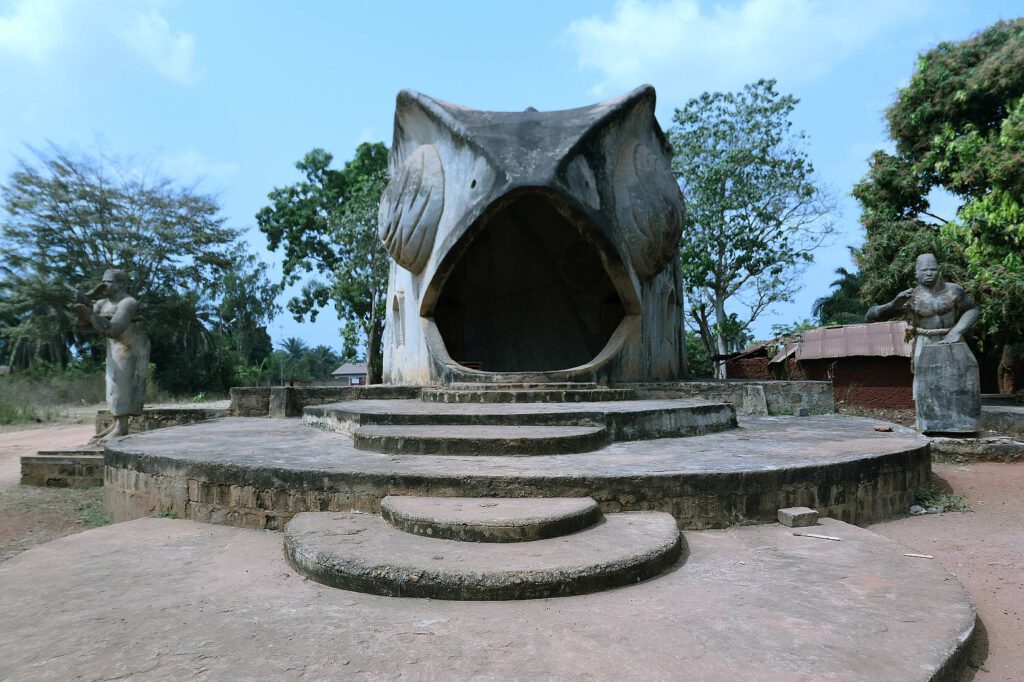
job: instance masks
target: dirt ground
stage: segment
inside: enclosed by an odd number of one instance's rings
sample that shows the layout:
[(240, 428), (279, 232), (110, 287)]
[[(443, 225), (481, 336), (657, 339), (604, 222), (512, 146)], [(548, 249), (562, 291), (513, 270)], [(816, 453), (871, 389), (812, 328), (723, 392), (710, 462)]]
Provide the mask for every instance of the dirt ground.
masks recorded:
[(82, 531), (105, 523), (102, 510), (102, 487), (76, 490), (20, 486), (20, 457), (45, 448), (68, 447), (85, 443), (95, 432), (94, 425), (88, 423), (84, 425), (41, 425), (15, 430), (6, 429), (0, 433), (0, 562), (28, 549), (66, 535)]
[[(938, 487), (966, 496), (971, 512), (934, 514), (897, 519), (872, 526), (871, 530), (896, 540), (916, 552), (931, 555), (962, 582), (975, 601), (979, 616), (979, 636), (970, 655), (976, 680), (990, 681), (1024, 679), (1024, 534), (1024, 463), (934, 464)], [(78, 490), (20, 487), (20, 456), (44, 448), (73, 446), (86, 442), (94, 430), (88, 420), (85, 425), (39, 425), (19, 430), (0, 430), (0, 562), (47, 541), (106, 523), (102, 513), (101, 488)]]
[(920, 553), (931, 555), (960, 580), (975, 602), (979, 618), (979, 634), (970, 658), (977, 667), (976, 681), (1024, 680), (1024, 527), (1024, 464), (973, 463), (964, 465), (934, 464), (933, 471), (938, 486), (965, 496), (972, 512), (935, 514), (903, 518), (874, 525), (869, 529), (891, 538)]

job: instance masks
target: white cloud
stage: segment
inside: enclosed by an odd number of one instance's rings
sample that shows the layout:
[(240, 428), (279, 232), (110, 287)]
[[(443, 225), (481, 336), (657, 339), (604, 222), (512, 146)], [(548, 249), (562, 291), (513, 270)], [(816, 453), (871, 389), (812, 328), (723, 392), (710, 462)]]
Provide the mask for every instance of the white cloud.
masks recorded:
[(64, 38), (64, 25), (62, 11), (62, 3), (58, 0), (23, 0), (14, 6), (12, 14), (0, 17), (0, 49), (16, 56), (39, 62), (44, 60)]
[(195, 37), (188, 33), (174, 30), (162, 12), (164, 0), (107, 0), (103, 2), (80, 0), (15, 0), (8, 16), (0, 15), (0, 51), (40, 64), (80, 58), (84, 49), (108, 50), (111, 45), (130, 51), (169, 80), (191, 85), (198, 79), (198, 72), (195, 62)]
[(742, 0), (734, 5), (710, 5), (694, 0), (620, 0), (610, 18), (595, 16), (573, 21), (562, 38), (577, 54), (580, 68), (598, 71), (600, 78), (592, 93), (601, 97), (648, 81), (677, 94), (684, 85), (688, 95), (708, 89), (734, 89), (762, 77), (774, 77), (788, 85), (815, 80), (830, 71), (835, 65), (896, 28), (931, 12), (934, 0), (866, 0), (854, 1), (794, 0)]
[(233, 174), (239, 170), (238, 164), (218, 160), (205, 155), (198, 151), (190, 148), (182, 152), (166, 155), (161, 158), (160, 163), (162, 170), (175, 179), (184, 182), (225, 177)]
[(132, 12), (120, 34), (122, 39), (127, 46), (151, 64), (159, 73), (172, 80), (186, 84), (192, 84), (198, 78), (194, 61), (195, 41), (191, 34), (174, 31), (164, 17), (153, 7), (146, 11)]

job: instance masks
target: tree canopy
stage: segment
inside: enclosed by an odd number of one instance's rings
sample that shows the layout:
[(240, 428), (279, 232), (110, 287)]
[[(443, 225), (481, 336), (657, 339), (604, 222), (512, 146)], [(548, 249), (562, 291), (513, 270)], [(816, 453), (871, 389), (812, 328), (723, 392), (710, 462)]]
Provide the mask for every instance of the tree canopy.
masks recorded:
[(365, 345), (371, 383), (379, 382), (382, 368), (382, 341), (389, 258), (377, 235), (378, 206), (387, 178), (387, 147), (382, 143), (363, 143), (358, 146), (354, 157), (340, 169), (332, 168), (333, 156), (322, 149), (311, 150), (295, 165), (304, 178), (292, 185), (272, 190), (267, 196), (271, 203), (259, 211), (256, 217), (259, 227), (267, 236), (270, 250), (282, 249), (285, 257), (283, 284), (303, 283), (300, 294), (289, 301), (287, 307), (296, 320), (314, 319), (321, 309), (332, 303), (344, 325), (341, 331), (345, 345), (344, 356), (353, 358), (358, 347)]
[[(914, 74), (885, 114), (896, 153), (874, 152), (868, 174), (853, 190), (862, 207), (862, 221), (867, 233), (862, 259), (865, 299), (876, 302), (887, 299), (912, 281), (914, 260), (919, 253), (930, 251), (938, 254), (945, 278), (962, 283), (980, 305), (981, 319), (977, 329), (982, 347), (1018, 340), (1024, 332), (1024, 206), (1024, 19), (999, 22), (975, 36), (960, 42), (944, 42), (920, 56)], [(928, 196), (937, 187), (953, 194), (962, 202), (955, 216), (933, 215)]]
[[(181, 186), (156, 172), (127, 160), (73, 153), (52, 145), (21, 160), (0, 191), (4, 211), (0, 249), (0, 350), (7, 362), (22, 368), (41, 360), (65, 366), (73, 357), (102, 358), (102, 343), (95, 335), (77, 331), (66, 309), (73, 296), (65, 284), (91, 290), (107, 268), (121, 268), (128, 274), (128, 288), (140, 301), (145, 327), (152, 340), (151, 358), (162, 387), (177, 392), (227, 388), (232, 384), (235, 364), (255, 362), (269, 351), (265, 323), (274, 314), (276, 289), (266, 280), (265, 267), (256, 263), (239, 242), (240, 231), (226, 226), (215, 198)], [(229, 338), (240, 355), (230, 354)]]
[(812, 260), (812, 254), (833, 232), (834, 202), (817, 180), (805, 149), (806, 134), (793, 131), (790, 116), (799, 100), (777, 92), (774, 80), (760, 80), (735, 93), (705, 93), (676, 110), (669, 136), (674, 148), (673, 166), (687, 200), (687, 222), (680, 249), (692, 327), (698, 332), (709, 356), (735, 350), (753, 321), (775, 303), (789, 300), (798, 287), (798, 275)]

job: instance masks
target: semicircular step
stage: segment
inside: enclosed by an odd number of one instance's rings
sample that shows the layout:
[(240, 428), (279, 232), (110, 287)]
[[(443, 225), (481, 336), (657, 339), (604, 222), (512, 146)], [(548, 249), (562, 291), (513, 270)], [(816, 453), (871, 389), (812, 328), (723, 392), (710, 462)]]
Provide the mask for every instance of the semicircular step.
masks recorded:
[(404, 532), (440, 539), (476, 542), (521, 542), (561, 536), (580, 531), (598, 522), (601, 517), (597, 503), (591, 497), (561, 498), (483, 498), (404, 496), (387, 496), (381, 500), (381, 516), (392, 526)]
[(542, 598), (583, 594), (630, 584), (658, 575), (677, 561), (682, 553), (682, 541), (673, 516), (660, 512), (634, 512), (611, 514), (602, 522), (583, 531), (560, 537), (526, 542), (493, 544), (429, 538), (396, 530), (379, 516), (361, 513), (304, 512), (295, 516), (284, 529), (285, 556), (294, 569), (314, 581), (333, 587), (386, 596), (465, 600), (505, 600)]
[(388, 454), (407, 455), (460, 455), (505, 456), (551, 455), (588, 452), (601, 448), (611, 440), (604, 426), (502, 426), (460, 425), (371, 425), (358, 427), (353, 434), (353, 441), (356, 448)]
[(429, 402), (458, 403), (489, 403), (586, 402), (620, 401), (634, 399), (636, 395), (634, 389), (612, 388), (511, 388), (460, 388), (456, 389), (446, 388), (431, 388), (421, 390), (420, 399)]

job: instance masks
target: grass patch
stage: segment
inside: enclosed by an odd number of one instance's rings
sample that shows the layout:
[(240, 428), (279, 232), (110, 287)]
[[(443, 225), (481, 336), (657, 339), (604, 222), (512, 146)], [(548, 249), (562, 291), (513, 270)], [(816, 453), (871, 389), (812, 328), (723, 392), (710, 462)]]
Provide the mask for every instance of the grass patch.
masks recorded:
[(102, 506), (102, 502), (97, 500), (81, 502), (78, 506), (78, 510), (79, 514), (78, 518), (79, 522), (90, 527), (96, 527), (109, 524), (109, 520), (106, 517)]
[(966, 500), (966, 496), (938, 490), (933, 484), (925, 488), (919, 488), (915, 496), (915, 503), (926, 509), (934, 507), (942, 508), (948, 512), (965, 512), (972, 511)]

